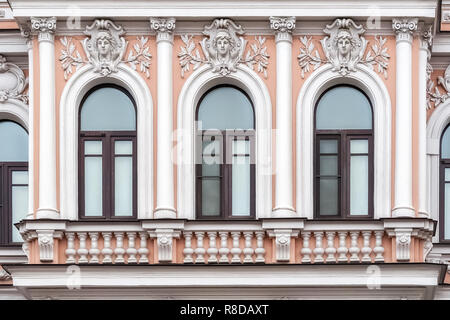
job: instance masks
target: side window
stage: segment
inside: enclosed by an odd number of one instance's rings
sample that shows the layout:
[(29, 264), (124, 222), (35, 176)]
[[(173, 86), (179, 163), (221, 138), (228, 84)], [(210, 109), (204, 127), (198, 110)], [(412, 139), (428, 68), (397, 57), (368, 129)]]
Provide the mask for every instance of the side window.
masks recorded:
[(121, 218), (135, 218), (137, 209), (137, 179), (136, 117), (135, 104), (130, 94), (122, 88), (114, 85), (104, 85), (93, 88), (83, 99), (80, 110), (79, 153), (79, 218), (102, 218), (106, 219)]
[(318, 100), (315, 111), (315, 162), (314, 166), (315, 176), (314, 186), (315, 192), (315, 218), (342, 218), (373, 217), (373, 147), (372, 108), (370, 102), (364, 93), (352, 86), (340, 85), (327, 90)]
[(445, 130), (441, 138), (440, 163), (440, 207), (439, 228), (440, 241), (445, 242), (450, 241), (450, 125)]
[(28, 134), (24, 128), (15, 122), (7, 120), (0, 120), (0, 245), (12, 245), (21, 243), (22, 239), (14, 224), (25, 218), (28, 211)]
[(220, 86), (212, 89), (202, 97), (197, 108), (196, 175), (196, 204), (197, 218), (218, 219), (247, 219), (255, 216), (255, 136), (254, 113), (251, 101), (246, 94), (239, 89), (231, 86)]

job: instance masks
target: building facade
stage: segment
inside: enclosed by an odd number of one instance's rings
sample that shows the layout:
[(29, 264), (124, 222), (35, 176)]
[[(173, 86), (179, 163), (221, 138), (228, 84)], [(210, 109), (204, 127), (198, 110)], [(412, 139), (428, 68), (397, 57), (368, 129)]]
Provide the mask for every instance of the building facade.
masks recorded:
[(450, 299), (450, 37), (450, 1), (425, 0), (361, 1), (190, 1), (10, 0), (0, 2), (0, 299), (334, 299)]

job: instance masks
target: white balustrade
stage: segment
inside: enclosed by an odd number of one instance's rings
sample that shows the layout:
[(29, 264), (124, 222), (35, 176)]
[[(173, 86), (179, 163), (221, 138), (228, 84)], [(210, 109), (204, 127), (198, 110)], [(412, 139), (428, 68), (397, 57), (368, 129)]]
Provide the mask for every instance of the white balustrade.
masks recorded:
[(100, 254), (100, 250), (98, 248), (98, 243), (99, 233), (97, 232), (91, 232), (90, 231), (89, 236), (91, 240), (91, 247), (89, 250), (90, 258), (89, 263), (95, 264), (93, 263), (99, 263), (99, 259), (98, 255)]
[(149, 249), (148, 251), (147, 244), (147, 240), (148, 236), (147, 232), (139, 232), (140, 242), (140, 247), (138, 250), (139, 258), (138, 263), (143, 264), (143, 263), (147, 263), (149, 262), (148, 257)]
[(322, 232), (314, 232), (314, 236), (316, 240), (316, 246), (313, 251), (313, 252), (315, 256), (314, 262), (324, 262), (323, 256), (324, 252), (324, 250), (322, 246), (322, 241), (324, 233)]
[(218, 261), (217, 257), (218, 251), (217, 247), (216, 246), (216, 239), (217, 235), (216, 232), (208, 232), (209, 242), (209, 247), (207, 251), (208, 255), (209, 255), (208, 262), (209, 263), (217, 263)]
[(204, 232), (195, 232), (195, 234), (197, 241), (197, 247), (195, 250), (196, 260), (195, 258), (195, 263), (205, 263), (205, 261), (204, 256), (206, 251), (203, 246), (203, 244)]

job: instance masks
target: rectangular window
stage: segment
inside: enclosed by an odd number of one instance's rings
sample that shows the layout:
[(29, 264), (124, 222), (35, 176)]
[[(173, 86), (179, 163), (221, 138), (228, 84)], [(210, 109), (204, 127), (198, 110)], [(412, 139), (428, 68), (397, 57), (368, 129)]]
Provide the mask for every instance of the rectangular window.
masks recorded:
[(18, 230), (14, 225), (15, 224), (26, 218), (28, 210), (28, 171), (19, 171), (15, 170), (11, 172), (11, 211), (12, 219), (11, 223), (12, 235), (12, 242), (22, 242), (22, 238)]
[(339, 201), (340, 197), (340, 181), (339, 158), (340, 141), (338, 137), (328, 136), (330, 137), (321, 137), (319, 141), (319, 162), (317, 179), (319, 200), (318, 202), (319, 216), (338, 216), (340, 213)]
[(85, 185), (85, 215), (91, 217), (99, 217), (103, 216), (103, 152), (102, 141), (93, 140), (89, 140), (84, 142), (85, 157), (84, 162), (85, 177), (84, 181)]
[(443, 240), (450, 240), (450, 167), (446, 167), (445, 169), (444, 167), (444, 215), (443, 219), (444, 223), (444, 227), (440, 229), (442, 230), (443, 229)]
[(114, 210), (115, 216), (133, 216), (133, 142), (131, 141), (115, 140), (115, 155), (114, 160), (115, 164), (114, 171), (114, 181), (115, 199)]
[(367, 139), (351, 139), (350, 142), (350, 215), (369, 215), (369, 144)]

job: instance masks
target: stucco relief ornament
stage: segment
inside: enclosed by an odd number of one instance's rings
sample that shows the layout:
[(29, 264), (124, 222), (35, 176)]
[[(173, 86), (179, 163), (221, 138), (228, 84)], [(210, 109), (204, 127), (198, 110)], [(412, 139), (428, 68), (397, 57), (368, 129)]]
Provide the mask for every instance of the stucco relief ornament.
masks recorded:
[(266, 38), (260, 37), (255, 38), (256, 42), (251, 45), (244, 59), (244, 52), (246, 48), (247, 42), (243, 37), (244, 33), (242, 26), (238, 25), (230, 19), (215, 19), (209, 26), (205, 26), (203, 33), (206, 37), (200, 41), (203, 57), (201, 55), (190, 35), (182, 35), (181, 38), (185, 45), (181, 47), (178, 55), (181, 67), (181, 73), (184, 78), (184, 73), (189, 71), (192, 63), (194, 71), (203, 64), (209, 64), (213, 72), (217, 72), (224, 76), (236, 71), (238, 64), (245, 64), (252, 69), (256, 66), (258, 72), (262, 72), (267, 78), (267, 68), (269, 55), (266, 53), (267, 48), (263, 46)]
[(383, 74), (386, 79), (389, 55), (384, 47), (386, 40), (381, 37), (375, 37), (375, 42), (364, 58), (368, 42), (363, 36), (365, 31), (362, 25), (356, 25), (352, 19), (336, 19), (331, 25), (327, 25), (323, 32), (328, 35), (320, 41), (326, 59), (322, 59), (315, 48), (311, 37), (300, 37), (301, 45), (298, 60), (301, 70), (301, 77), (304, 78), (306, 72), (309, 72), (311, 66), (315, 71), (320, 65), (329, 63), (333, 66), (332, 70), (338, 72), (343, 76), (355, 71), (358, 64), (363, 64), (368, 66), (373, 69), (375, 64), (377, 67), (377, 71)]
[(140, 72), (144, 72), (147, 78), (150, 76), (149, 71), (150, 62), (152, 57), (147, 46), (148, 38), (140, 37), (134, 45), (127, 58), (123, 59), (127, 49), (128, 43), (123, 36), (125, 32), (122, 26), (117, 26), (110, 20), (95, 20), (93, 24), (86, 27), (85, 33), (88, 37), (82, 41), (82, 46), (86, 54), (87, 60), (83, 59), (70, 38), (65, 37), (60, 40), (64, 47), (61, 51), (60, 61), (64, 70), (64, 75), (66, 80), (72, 72), (72, 66), (77, 70), (82, 66), (86, 64), (92, 65), (95, 72), (99, 73), (103, 76), (107, 76), (114, 72), (117, 72), (117, 68), (120, 63), (128, 63), (135, 71), (137, 65), (140, 64)]
[(24, 103), (28, 105), (28, 95), (24, 93), (25, 90), (28, 84), (28, 78), (26, 78), (22, 70), (16, 65), (12, 63), (7, 62), (7, 59), (2, 55), (0, 55), (0, 103), (4, 102), (10, 99), (14, 99), (19, 100)]
[[(445, 102), (450, 96), (450, 65), (445, 69), (444, 77), (440, 76), (437, 78), (437, 82), (445, 91), (445, 93), (441, 93), (437, 86), (434, 86), (434, 81), (431, 80), (431, 76), (428, 80), (427, 91), (428, 104), (428, 108), (431, 108), (431, 103), (433, 102), (435, 107), (437, 107), (441, 104)], [(434, 92), (433, 90), (434, 87)]]

